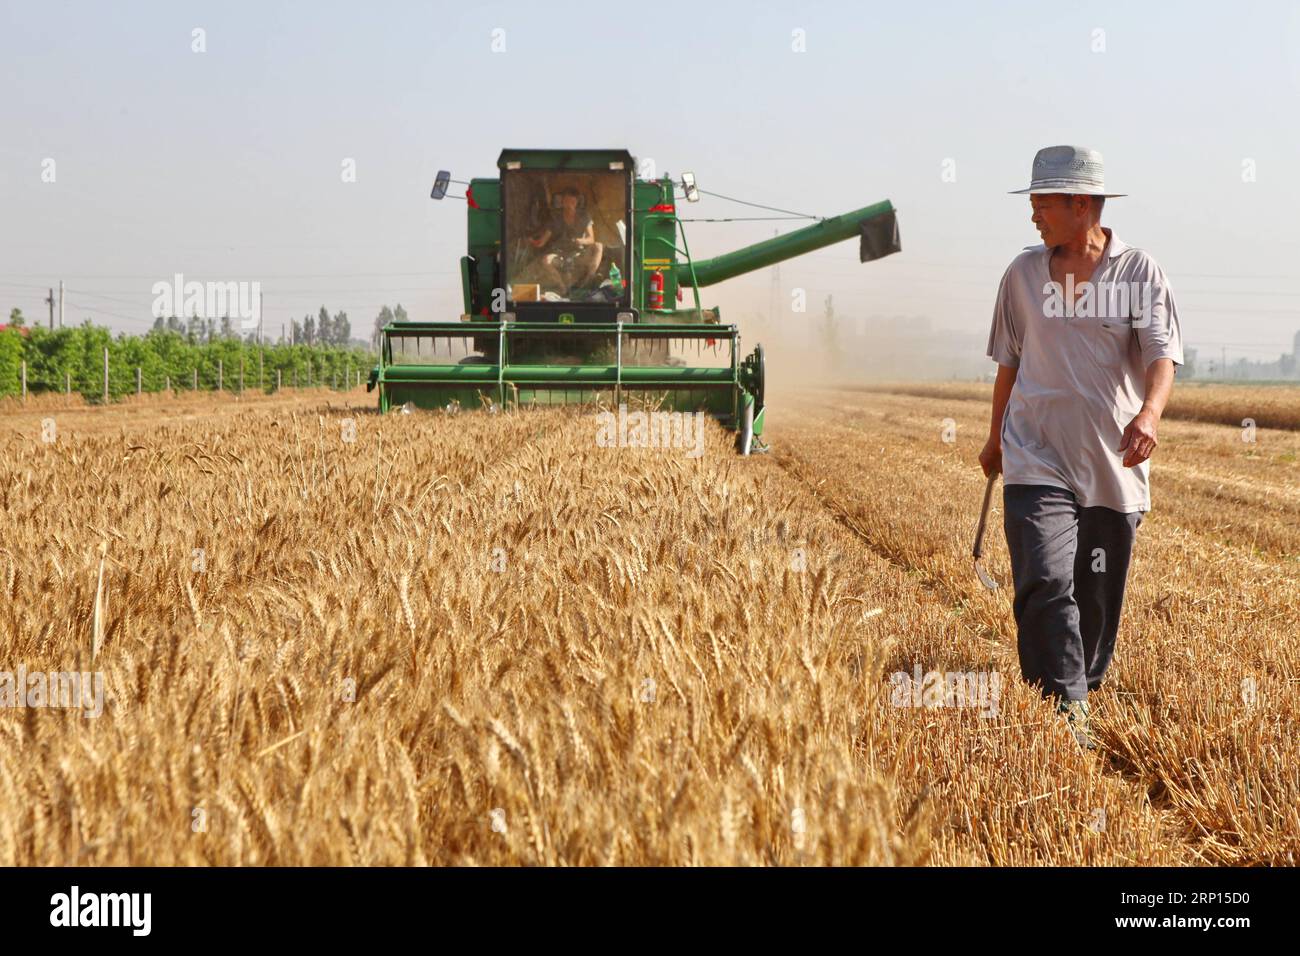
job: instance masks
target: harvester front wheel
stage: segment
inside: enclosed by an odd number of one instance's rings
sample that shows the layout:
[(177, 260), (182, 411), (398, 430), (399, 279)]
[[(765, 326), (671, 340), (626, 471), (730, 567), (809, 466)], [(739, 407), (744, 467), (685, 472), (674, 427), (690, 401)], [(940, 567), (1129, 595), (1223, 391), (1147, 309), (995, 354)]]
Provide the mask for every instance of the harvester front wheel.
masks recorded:
[(738, 453), (743, 456), (750, 456), (753, 440), (754, 400), (750, 395), (743, 394), (740, 426), (737, 433), (736, 446)]

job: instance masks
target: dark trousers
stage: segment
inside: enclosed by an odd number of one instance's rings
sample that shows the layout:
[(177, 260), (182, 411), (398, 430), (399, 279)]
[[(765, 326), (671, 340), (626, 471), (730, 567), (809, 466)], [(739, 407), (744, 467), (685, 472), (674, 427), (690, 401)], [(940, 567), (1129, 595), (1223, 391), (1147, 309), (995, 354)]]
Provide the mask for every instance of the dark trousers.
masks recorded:
[(1080, 701), (1099, 686), (1113, 656), (1134, 538), (1143, 518), (1141, 511), (1127, 514), (1103, 507), (1081, 508), (1073, 492), (1052, 486), (1004, 484), (1004, 526), (1010, 553), (1015, 592), (1013, 608), (1018, 627), (1018, 649), (1022, 676), (1028, 683), (1040, 686), (1043, 695)]

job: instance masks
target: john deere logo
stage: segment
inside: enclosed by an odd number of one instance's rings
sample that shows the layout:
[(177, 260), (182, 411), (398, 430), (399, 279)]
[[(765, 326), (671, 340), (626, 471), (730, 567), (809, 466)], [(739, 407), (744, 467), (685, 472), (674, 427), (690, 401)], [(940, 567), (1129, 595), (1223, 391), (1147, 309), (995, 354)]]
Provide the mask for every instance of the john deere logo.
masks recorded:
[(571, 313), (561, 313), (558, 320), (562, 324), (574, 324), (574, 315)]

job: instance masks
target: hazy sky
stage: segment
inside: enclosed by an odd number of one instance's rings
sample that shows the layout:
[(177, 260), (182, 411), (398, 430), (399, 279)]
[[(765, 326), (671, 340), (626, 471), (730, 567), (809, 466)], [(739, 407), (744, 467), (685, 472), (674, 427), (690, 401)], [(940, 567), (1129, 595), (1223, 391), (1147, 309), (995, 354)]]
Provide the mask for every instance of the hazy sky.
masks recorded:
[[(119, 330), (147, 330), (152, 284), (180, 271), (187, 279), (262, 282), (267, 335), (321, 305), (346, 311), (362, 335), (383, 303), (403, 302), (412, 318), (453, 319), (461, 312), (457, 260), (464, 252), (464, 202), (427, 198), (434, 171), (444, 166), (460, 179), (492, 174), (501, 147), (625, 147), (663, 172), (694, 171), (702, 189), (827, 216), (889, 198), (899, 209), (903, 253), (861, 266), (852, 241), (782, 266), (782, 285), (807, 289), (811, 323), (830, 293), (840, 315), (928, 315), (935, 326), (985, 335), (1000, 273), (1021, 247), (1037, 242), (1023, 188), (1037, 147), (1060, 143), (1086, 144), (1104, 152), (1108, 187), (1131, 195), (1109, 201), (1103, 222), (1156, 257), (1173, 281), (1187, 346), (1274, 359), (1300, 327), (1300, 241), (1292, 228), (1300, 209), (1300, 3), (608, 3), (45, 2), (0, 1), (0, 303), (45, 321), (44, 288), (66, 279), (69, 324), (88, 317)], [(800, 224), (753, 222), (689, 226), (692, 252), (710, 255)], [(768, 302), (771, 276), (764, 271), (705, 291), (730, 320)], [(687, 216), (763, 215), (706, 197)], [(56, 182), (41, 182), (44, 160), (55, 160)], [(356, 182), (342, 182), (344, 160), (355, 160)], [(205, 30), (206, 53), (193, 52), (195, 28)]]

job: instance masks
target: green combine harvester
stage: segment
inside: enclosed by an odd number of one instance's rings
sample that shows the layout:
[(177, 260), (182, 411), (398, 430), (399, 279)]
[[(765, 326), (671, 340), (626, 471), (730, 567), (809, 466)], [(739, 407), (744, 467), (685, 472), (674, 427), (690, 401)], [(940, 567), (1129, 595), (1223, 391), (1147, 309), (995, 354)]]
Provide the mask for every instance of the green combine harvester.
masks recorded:
[[(857, 236), (863, 263), (900, 250), (895, 210), (887, 200), (716, 257), (694, 260), (676, 209), (677, 187), (691, 203), (700, 197), (693, 176), (638, 180), (634, 158), (625, 150), (506, 150), (498, 158), (499, 177), (472, 179), (467, 187), (468, 254), (460, 260), (464, 311), (458, 322), (394, 322), (383, 328), (379, 363), (371, 372), (367, 390), (378, 389), (380, 412), (403, 406), (448, 409), (578, 403), (636, 404), (648, 409), (707, 413), (736, 432), (740, 453), (764, 449), (765, 363), (761, 344), (742, 359), (738, 326), (721, 324), (718, 309), (701, 307), (699, 289)], [(440, 171), (431, 197), (442, 199), (452, 179)]]

